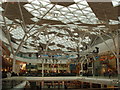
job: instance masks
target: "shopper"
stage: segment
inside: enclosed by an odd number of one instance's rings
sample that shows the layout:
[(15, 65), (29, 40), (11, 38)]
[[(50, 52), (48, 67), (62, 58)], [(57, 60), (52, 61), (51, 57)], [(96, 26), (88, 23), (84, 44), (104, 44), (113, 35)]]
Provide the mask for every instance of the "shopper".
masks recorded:
[(7, 78), (10, 78), (11, 77), (11, 73), (9, 72), (7, 72)]
[(110, 79), (112, 75), (112, 71), (110, 69), (109, 71), (108, 75), (109, 73), (109, 77)]
[(6, 71), (2, 71), (2, 78), (7, 78), (7, 72)]

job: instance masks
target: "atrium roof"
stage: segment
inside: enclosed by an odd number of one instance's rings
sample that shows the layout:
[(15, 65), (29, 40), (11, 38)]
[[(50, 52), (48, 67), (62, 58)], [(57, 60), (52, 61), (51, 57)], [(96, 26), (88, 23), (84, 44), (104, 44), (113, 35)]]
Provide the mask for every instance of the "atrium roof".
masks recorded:
[(113, 0), (110, 2), (89, 2), (89, 0), (68, 0), (64, 0), (64, 2), (61, 2), (61, 0), (28, 0), (28, 2), (7, 2), (1, 3), (3, 7), (0, 7), (0, 9), (3, 13), (0, 16), (0, 22), (3, 27), (2, 30), (6, 31), (5, 26), (9, 32), (12, 42), (13, 40), (18, 46), (19, 48), (21, 44), (24, 48), (30, 49), (34, 51), (45, 51), (43, 50), (48, 51), (46, 50), (53, 51), (62, 51), (60, 52), (69, 51), (77, 51), (77, 50), (79, 46), (79, 51), (81, 51), (85, 50), (89, 47), (93, 47), (92, 46), (101, 42), (100, 37), (100, 36), (104, 37), (104, 40), (109, 39), (112, 33), (113, 35), (114, 31), (118, 29), (120, 24), (120, 15), (118, 11), (120, 8), (120, 3), (119, 5), (120, 0)]

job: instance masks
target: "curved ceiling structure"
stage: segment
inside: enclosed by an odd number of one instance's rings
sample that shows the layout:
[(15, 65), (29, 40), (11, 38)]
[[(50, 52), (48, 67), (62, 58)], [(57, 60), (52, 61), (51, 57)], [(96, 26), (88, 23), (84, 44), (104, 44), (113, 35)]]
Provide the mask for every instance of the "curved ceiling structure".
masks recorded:
[(104, 41), (110, 39), (119, 28), (120, 22), (120, 14), (118, 13), (119, 5), (119, 0), (113, 0), (109, 2), (89, 2), (89, 0), (70, 0), (70, 2), (65, 1), (63, 3), (59, 0), (29, 0), (26, 2), (5, 2), (1, 3), (3, 7), (0, 7), (0, 9), (3, 13), (0, 16), (1, 17), (0, 22), (2, 26), (2, 30), (9, 35), (8, 39), (18, 45), (18, 48), (17, 48), (15, 53), (17, 54), (21, 49), (21, 47), (35, 51), (42, 52), (46, 52), (48, 51), (52, 53), (52, 51), (56, 51), (64, 53), (65, 52), (77, 52), (77, 51), (81, 52), (89, 48), (102, 42), (103, 42), (100, 37), (103, 37)]

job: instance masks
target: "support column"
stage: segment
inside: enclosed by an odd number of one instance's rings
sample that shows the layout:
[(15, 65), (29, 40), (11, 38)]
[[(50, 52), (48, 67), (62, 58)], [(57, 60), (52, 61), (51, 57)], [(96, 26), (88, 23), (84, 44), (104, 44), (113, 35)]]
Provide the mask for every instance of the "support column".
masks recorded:
[(66, 87), (63, 85), (65, 84), (63, 80), (62, 83), (62, 88)]
[(101, 84), (101, 88), (104, 88), (104, 84)]
[(93, 68), (92, 74), (93, 72), (93, 77), (95, 77), (95, 68), (94, 61), (93, 59), (92, 66), (92, 70)]
[(58, 89), (60, 89), (60, 81), (58, 81)]
[(13, 63), (12, 68), (12, 72), (16, 72), (15, 67), (16, 69), (16, 59), (14, 55), (13, 56)]
[(94, 55), (93, 57), (92, 67), (93, 69), (93, 77), (95, 77), (95, 72), (96, 74), (95, 70), (96, 66), (95, 68), (95, 63), (94, 62), (96, 59)]
[(42, 81), (41, 83), (41, 87), (43, 90), (44, 86), (44, 81)]
[(43, 58), (42, 65), (42, 77), (44, 77), (44, 60)]
[(42, 63), (42, 78), (41, 87), (43, 90), (44, 86), (44, 62), (45, 60), (43, 58)]
[(84, 82), (81, 82), (81, 88), (83, 88)]
[(58, 66), (58, 73), (60, 73), (59, 67), (59, 63)]
[(82, 74), (81, 76), (83, 76), (83, 67), (83, 62), (81, 62), (81, 72), (82, 70), (81, 74)]
[(68, 73), (70, 73), (70, 64), (68, 64), (67, 70), (68, 68)]
[(37, 81), (36, 82), (37, 89), (40, 89), (40, 83), (41, 82)]
[(119, 52), (120, 52), (119, 47), (119, 33), (118, 30), (115, 38), (116, 39), (115, 42), (116, 47), (117, 59), (117, 68), (118, 74), (118, 78), (119, 82), (118, 80), (118, 86), (119, 90), (120, 90), (120, 65)]
[(53, 80), (52, 83), (53, 88), (55, 88), (55, 85)]
[(11, 51), (13, 55), (13, 62), (12, 71), (15, 72), (15, 67), (16, 67), (15, 63), (16, 63), (15, 55), (12, 43), (11, 42), (10, 32), (9, 31), (7, 27), (8, 27), (6, 23), (6, 21), (4, 16), (3, 14), (3, 19), (5, 26), (6, 37), (7, 37), (11, 50)]
[(50, 69), (48, 67), (47, 73), (51, 72), (50, 71)]
[(90, 81), (90, 88), (92, 88), (92, 83)]

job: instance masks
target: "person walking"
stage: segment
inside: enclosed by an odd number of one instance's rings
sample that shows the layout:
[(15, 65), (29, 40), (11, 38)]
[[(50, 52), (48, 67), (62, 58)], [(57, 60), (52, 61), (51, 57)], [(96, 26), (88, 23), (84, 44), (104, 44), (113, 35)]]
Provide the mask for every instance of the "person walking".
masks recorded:
[(109, 73), (109, 77), (110, 79), (112, 75), (112, 71), (110, 69), (109, 71), (108, 75)]

